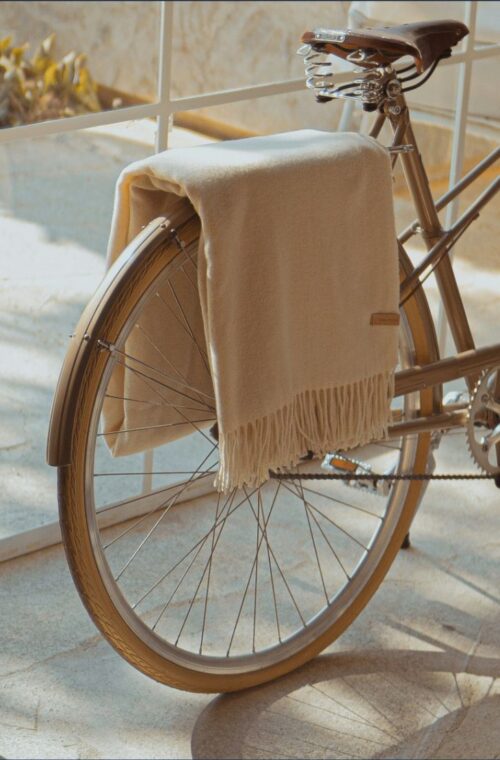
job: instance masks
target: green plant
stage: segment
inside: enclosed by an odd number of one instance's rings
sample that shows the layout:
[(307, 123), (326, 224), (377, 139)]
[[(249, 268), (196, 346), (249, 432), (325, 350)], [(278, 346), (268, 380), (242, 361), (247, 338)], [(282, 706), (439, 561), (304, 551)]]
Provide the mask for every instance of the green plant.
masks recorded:
[(103, 110), (98, 95), (97, 87), (86, 65), (87, 55), (70, 52), (58, 61), (53, 56), (55, 34), (51, 33), (41, 44), (31, 59), (27, 59), (28, 43), (18, 46), (12, 45), (12, 37), (6, 37), (0, 40), (0, 127), (16, 126), (61, 117)]

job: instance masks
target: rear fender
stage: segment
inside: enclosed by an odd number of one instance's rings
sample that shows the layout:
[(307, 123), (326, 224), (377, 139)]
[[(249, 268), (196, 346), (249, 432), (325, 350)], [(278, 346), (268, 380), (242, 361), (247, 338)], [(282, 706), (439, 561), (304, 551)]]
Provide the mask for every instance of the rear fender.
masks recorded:
[(135, 270), (143, 265), (144, 260), (161, 245), (175, 238), (176, 232), (171, 223), (164, 217), (159, 217), (150, 222), (129, 244), (110, 268), (84, 311), (71, 338), (60, 374), (53, 401), (48, 434), (46, 457), (48, 465), (59, 466), (69, 465), (71, 461), (72, 434), (78, 397), (81, 389), (83, 375), (91, 351), (95, 348), (95, 344), (104, 315), (108, 294), (111, 288), (115, 288), (118, 282), (132, 276)]

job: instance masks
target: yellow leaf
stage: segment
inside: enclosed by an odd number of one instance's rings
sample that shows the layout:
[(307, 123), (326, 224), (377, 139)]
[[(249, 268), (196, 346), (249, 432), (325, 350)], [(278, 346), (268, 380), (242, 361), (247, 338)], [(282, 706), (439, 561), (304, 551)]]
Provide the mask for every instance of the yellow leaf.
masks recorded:
[(102, 107), (97, 94), (98, 89), (86, 66), (87, 57), (84, 53), (77, 54), (73, 51), (67, 54), (58, 62), (52, 55), (56, 33), (51, 33), (40, 45), (30, 61), (26, 55), (29, 44), (12, 46), (12, 37), (0, 38), (0, 93), (4, 90), (8, 93), (9, 111), (6, 117), (11, 124), (36, 121), (42, 118), (67, 115), (89, 111), (100, 111)]
[(92, 81), (88, 69), (83, 67), (79, 69), (78, 76), (78, 83), (83, 90), (90, 89)]
[(41, 44), (41, 51), (45, 56), (49, 56), (53, 46), (55, 39), (56, 35), (53, 31)]
[(74, 64), (74, 63), (76, 59), (76, 52), (72, 51), (66, 55), (62, 58), (62, 63), (66, 64), (64, 65)]
[(97, 88), (90, 75), (89, 71), (84, 66), (78, 70), (78, 81), (75, 85), (75, 93), (77, 97), (88, 109), (96, 112), (101, 110), (101, 106), (97, 94)]
[(75, 53), (73, 52), (67, 55), (63, 58), (61, 62), (62, 66), (62, 82), (65, 87), (71, 88), (74, 79), (75, 73), (75, 67), (74, 63), (75, 57)]
[(75, 64), (78, 68), (83, 67), (87, 59), (87, 55), (83, 53), (80, 54), (75, 57)]
[(59, 83), (60, 72), (59, 72), (57, 63), (51, 63), (44, 73), (44, 84), (46, 89), (52, 87), (56, 87)]
[(47, 68), (55, 62), (55, 61), (50, 54), (55, 37), (55, 33), (53, 33), (43, 41), (36, 51), (31, 63), (37, 73), (44, 73)]
[(11, 59), (17, 66), (21, 63), (24, 55), (26, 51), (29, 47), (29, 43), (25, 43), (24, 45), (12, 48), (10, 55)]
[(75, 88), (75, 93), (78, 99), (87, 109), (92, 111), (97, 112), (101, 110), (101, 105), (95, 93), (83, 90), (79, 84)]
[(0, 40), (0, 55), (2, 55), (6, 53), (10, 47), (12, 42), (12, 36), (8, 36)]
[(73, 80), (74, 72), (74, 67), (71, 65), (64, 65), (62, 71), (62, 84), (67, 88), (71, 88)]
[(39, 54), (38, 50), (31, 62), (32, 66), (34, 70), (37, 74), (43, 74), (49, 66), (56, 63), (53, 58)]

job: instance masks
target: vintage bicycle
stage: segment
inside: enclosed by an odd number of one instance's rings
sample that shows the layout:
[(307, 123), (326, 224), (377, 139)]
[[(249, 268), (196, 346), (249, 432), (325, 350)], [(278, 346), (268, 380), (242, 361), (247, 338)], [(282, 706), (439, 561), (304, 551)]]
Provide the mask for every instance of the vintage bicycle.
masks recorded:
[[(350, 97), (375, 114), (370, 136), (377, 138), (385, 121), (393, 128), (392, 158), (401, 162), (416, 211), (416, 221), (399, 235), (400, 291), (400, 349), (389, 437), (352, 451), (333, 451), (323, 458), (307, 451), (293, 470), (274, 472), (262, 487), (237, 489), (224, 496), (213, 489), (217, 465), (217, 422), (213, 397), (185, 381), (183, 372), (162, 349), (159, 326), (167, 315), (185, 341), (191, 341), (200, 373), (208, 372), (208, 361), (192, 327), (188, 298), (196, 286), (199, 221), (188, 201), (183, 201), (171, 218), (153, 220), (116, 260), (81, 317), (66, 356), (54, 402), (48, 444), (48, 463), (57, 466), (61, 524), (69, 565), (85, 606), (104, 636), (132, 664), (156, 680), (186, 690), (213, 692), (241, 689), (276, 678), (306, 662), (335, 640), (365, 607), (408, 538), (410, 525), (434, 470), (434, 451), (447, 431), (463, 428), (470, 451), (480, 470), (463, 477), (490, 478), (500, 487), (500, 343), (476, 349), (448, 252), (500, 187), (497, 177), (449, 229), (443, 230), (437, 213), (498, 159), (500, 150), (495, 150), (435, 203), (410, 120), (404, 93), (426, 81), (439, 63), (468, 32), (463, 23), (448, 21), (356, 30), (316, 29), (303, 35), (307, 84), (321, 102)], [(151, 425), (114, 431), (150, 440), (149, 453), (113, 458), (106, 444), (101, 418), (107, 401), (117, 396), (116, 376), (128, 370), (148, 391), (125, 399), (138, 407), (166, 403), (163, 390), (175, 393), (178, 424), (187, 426), (186, 408), (200, 416), (188, 422), (190, 433), (168, 444), (155, 446)], [(457, 353), (440, 359), (433, 319), (421, 284), (434, 272)], [(330, 55), (342, 56), (358, 68), (354, 81), (336, 87), (329, 66)], [(146, 365), (130, 352), (132, 334), (150, 343), (157, 362)], [(421, 234), (428, 252), (415, 267), (403, 247), (411, 236)], [(464, 377), (469, 393), (443, 399), (443, 383)]]

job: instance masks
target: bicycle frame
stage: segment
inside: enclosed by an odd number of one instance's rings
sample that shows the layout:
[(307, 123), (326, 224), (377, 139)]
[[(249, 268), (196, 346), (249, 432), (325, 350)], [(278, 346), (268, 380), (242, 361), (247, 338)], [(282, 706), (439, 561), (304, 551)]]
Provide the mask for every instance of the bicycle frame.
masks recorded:
[[(393, 165), (400, 155), (405, 178), (416, 210), (417, 219), (398, 236), (400, 248), (414, 234), (421, 233), (428, 251), (422, 262), (403, 278), (400, 288), (402, 305), (408, 300), (430, 272), (434, 272), (452, 337), (457, 351), (456, 355), (396, 373), (394, 394), (398, 396), (431, 387), (435, 388), (433, 413), (405, 423), (395, 423), (390, 430), (390, 436), (395, 437), (408, 433), (443, 430), (464, 425), (466, 414), (465, 405), (442, 405), (442, 383), (463, 377), (470, 392), (474, 387), (482, 370), (500, 363), (500, 343), (476, 349), (449, 255), (450, 250), (473, 221), (478, 218), (481, 210), (500, 189), (500, 177), (495, 179), (448, 230), (443, 230), (437, 213), (456, 197), (500, 157), (500, 147), (494, 150), (435, 203), (433, 199), (428, 178), (417, 145), (404, 96), (401, 92), (396, 101), (385, 104), (384, 110), (377, 118), (369, 136), (377, 138), (387, 118), (394, 132), (394, 142), (390, 149), (393, 154)], [(500, 386), (495, 389), (500, 396)]]

